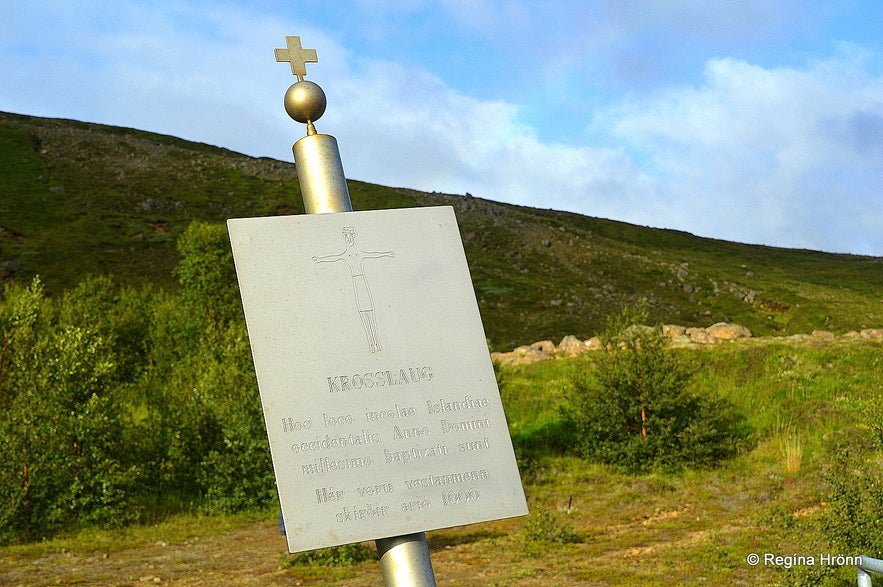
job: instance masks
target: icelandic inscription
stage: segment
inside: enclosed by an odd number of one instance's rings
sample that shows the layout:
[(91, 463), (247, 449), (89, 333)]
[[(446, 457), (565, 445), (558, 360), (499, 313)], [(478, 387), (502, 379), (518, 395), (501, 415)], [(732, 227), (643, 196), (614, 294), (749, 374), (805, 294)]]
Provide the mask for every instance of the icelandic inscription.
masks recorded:
[(364, 373), (360, 374), (330, 376), (326, 377), (329, 394), (357, 390), (397, 386), (411, 383), (428, 382), (433, 379), (433, 371), (431, 366), (422, 366)]
[(427, 498), (421, 496), (416, 499), (408, 501), (403, 501), (401, 505), (401, 512), (412, 512), (426, 510), (430, 509), (432, 504)]
[(453, 505), (463, 504), (478, 501), (480, 494), (475, 488), (469, 488), (468, 490), (452, 491), (443, 492), (442, 495), (443, 504), (445, 507)]
[(357, 490), (361, 498), (362, 497), (387, 494), (393, 492), (393, 486), (390, 482), (381, 484), (358, 487)]
[(475, 470), (453, 473), (438, 475), (431, 475), (404, 481), (406, 488), (410, 490), (424, 489), (439, 486), (443, 486), (460, 484), (472, 481), (482, 481), (490, 479), (490, 473), (485, 469)]
[(336, 516), (337, 523), (360, 521), (366, 519), (386, 517), (390, 510), (389, 506), (377, 504), (368, 504), (363, 507), (357, 506), (351, 508), (344, 506)]
[(332, 487), (322, 487), (315, 490), (318, 503), (326, 503), (330, 501), (341, 501), (345, 495), (345, 491), (341, 490), (336, 490)]

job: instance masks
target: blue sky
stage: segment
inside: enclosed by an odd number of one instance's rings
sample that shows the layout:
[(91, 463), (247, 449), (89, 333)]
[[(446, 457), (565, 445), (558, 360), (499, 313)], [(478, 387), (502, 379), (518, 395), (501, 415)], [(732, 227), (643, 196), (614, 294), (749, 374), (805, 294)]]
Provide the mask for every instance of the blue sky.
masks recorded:
[(388, 185), (477, 196), (542, 208), (552, 208), (741, 242), (883, 256), (883, 3), (878, 0), (801, 1), (793, 0), (617, 0), (505, 2), (493, 0), (218, 1), (214, 0), (0, 1), (0, 110), (132, 127), (226, 147), (247, 154), (291, 161), (291, 146), (305, 131), (286, 116), (280, 101), (293, 78), (286, 64), (275, 63), (273, 49), (284, 46), (285, 35), (301, 35), (305, 47), (318, 49), (319, 64), (308, 64), (308, 79), (323, 85), (329, 106), (317, 128), (339, 139), (347, 177)]

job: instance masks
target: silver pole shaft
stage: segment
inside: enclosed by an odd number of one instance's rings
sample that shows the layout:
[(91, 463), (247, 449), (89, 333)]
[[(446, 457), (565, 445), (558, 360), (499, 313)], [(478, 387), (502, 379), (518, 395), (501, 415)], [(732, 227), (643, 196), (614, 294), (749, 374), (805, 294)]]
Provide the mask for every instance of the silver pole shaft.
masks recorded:
[(424, 533), (375, 540), (383, 575), (385, 587), (437, 587), (431, 562), (427, 541)]
[(302, 138), (293, 145), (293, 152), (306, 214), (314, 214), (344, 212), (353, 210), (345, 178), (337, 142), (333, 135), (313, 134)]
[[(313, 134), (301, 139), (292, 147), (306, 214), (353, 211), (336, 140), (331, 135)], [(375, 540), (385, 587), (437, 587), (424, 532), (403, 536)]]

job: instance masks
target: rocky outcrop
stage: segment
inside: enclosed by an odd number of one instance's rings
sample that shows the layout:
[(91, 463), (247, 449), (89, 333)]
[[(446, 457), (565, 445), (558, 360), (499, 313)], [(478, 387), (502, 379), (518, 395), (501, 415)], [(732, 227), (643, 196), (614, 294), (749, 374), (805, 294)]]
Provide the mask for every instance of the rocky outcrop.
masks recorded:
[[(567, 335), (557, 345), (547, 340), (519, 347), (509, 352), (498, 352), (490, 353), (494, 362), (504, 365), (515, 365), (550, 360), (560, 357), (571, 357), (601, 349), (602, 345), (598, 336), (583, 340), (573, 335)], [(662, 329), (663, 335), (668, 338), (672, 346), (699, 346), (751, 339), (753, 334), (746, 327), (731, 323), (717, 323), (707, 327), (687, 327), (676, 325), (664, 325)], [(816, 330), (809, 334), (797, 334), (781, 339), (798, 342), (813, 341), (834, 341), (838, 339), (883, 340), (883, 328), (847, 332), (839, 337), (832, 332)]]
[(706, 329), (708, 336), (721, 340), (731, 340), (751, 337), (751, 332), (743, 326), (737, 324), (727, 323), (716, 323)]

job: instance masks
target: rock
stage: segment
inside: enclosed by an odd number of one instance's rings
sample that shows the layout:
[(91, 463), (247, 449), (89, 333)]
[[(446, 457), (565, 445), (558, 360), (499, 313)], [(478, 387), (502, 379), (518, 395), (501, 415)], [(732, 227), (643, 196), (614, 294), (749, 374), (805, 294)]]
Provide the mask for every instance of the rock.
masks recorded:
[(583, 342), (588, 350), (600, 350), (603, 346), (601, 341), (599, 337), (595, 336)]
[(699, 344), (712, 344), (718, 341), (717, 339), (709, 335), (705, 328), (693, 327), (685, 329), (685, 335), (690, 337), (691, 342)]
[(664, 336), (674, 339), (683, 336), (686, 332), (686, 328), (678, 325), (667, 324), (662, 326), (662, 332)]
[(749, 338), (752, 336), (750, 331), (745, 327), (737, 324), (727, 323), (717, 323), (705, 329), (708, 335), (721, 340), (732, 340), (742, 338)]
[(558, 351), (571, 356), (578, 355), (586, 350), (586, 344), (581, 340), (575, 336), (571, 335), (566, 335), (558, 345)]
[(532, 349), (517, 361), (515, 364), (520, 364), (531, 363), (550, 360), (554, 359), (554, 356), (548, 353), (544, 352), (534, 349)]
[(552, 353), (556, 352), (557, 348), (553, 342), (549, 340), (545, 340), (536, 342), (530, 345), (530, 349), (544, 353), (552, 354)]
[[(599, 337), (595, 336), (583, 341), (572, 335), (565, 335), (557, 346), (549, 339), (518, 347), (510, 352), (491, 352), (492, 361), (502, 365), (519, 365), (551, 360), (559, 356), (575, 356), (587, 351), (601, 350), (603, 345)], [(746, 327), (731, 323), (717, 323), (706, 328), (696, 327), (684, 327), (676, 325), (664, 325), (661, 330), (673, 346), (689, 346), (699, 344), (714, 344), (724, 340), (750, 339), (753, 335)], [(830, 331), (815, 330), (810, 334), (797, 334), (776, 338), (797, 343), (804, 343), (814, 340), (834, 340), (838, 337)], [(841, 336), (846, 339), (883, 339), (883, 328), (867, 328), (860, 331), (850, 331)], [(634, 325), (628, 328), (631, 333), (640, 333), (651, 328), (646, 326)]]
[(508, 366), (527, 364), (543, 361), (551, 360), (556, 358), (552, 355), (527, 346), (523, 346), (511, 352), (497, 352), (491, 353), (492, 361), (498, 364)]

